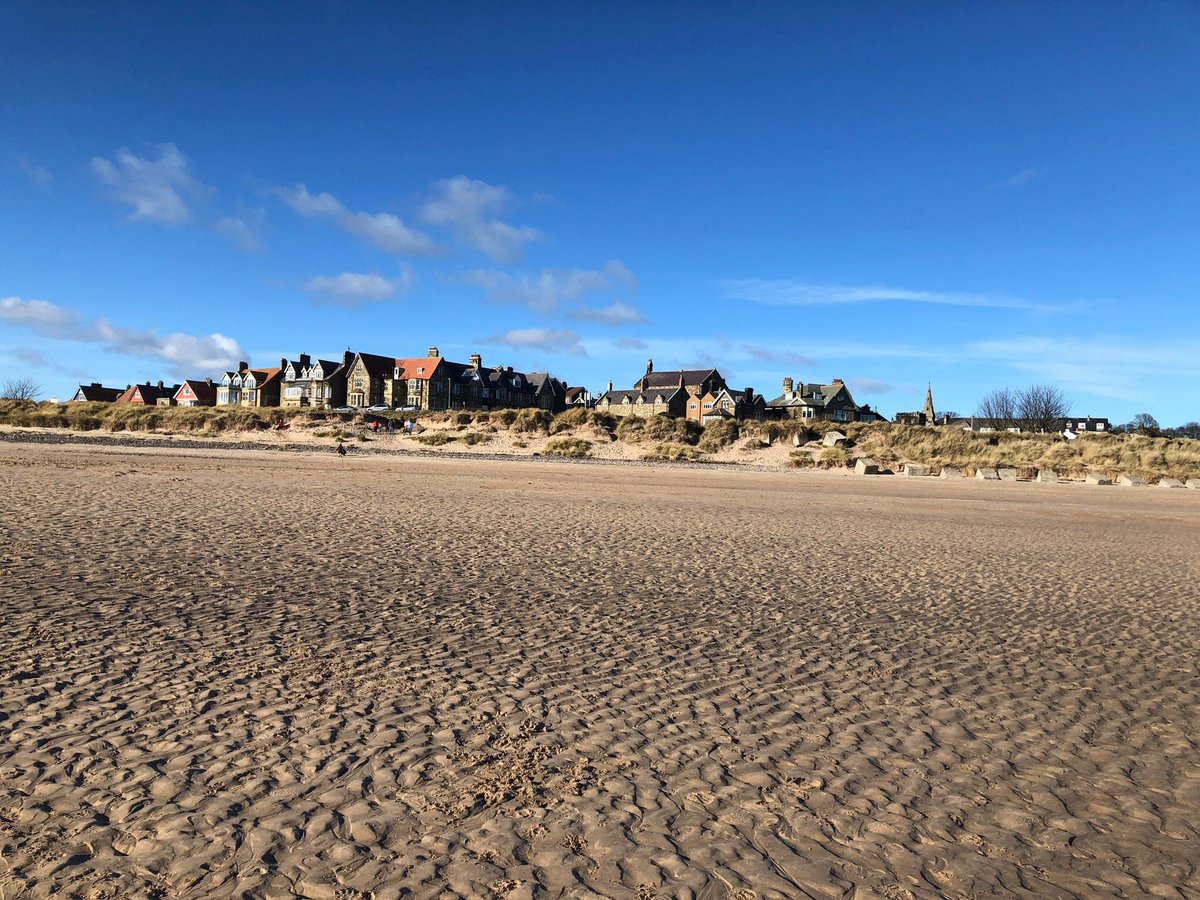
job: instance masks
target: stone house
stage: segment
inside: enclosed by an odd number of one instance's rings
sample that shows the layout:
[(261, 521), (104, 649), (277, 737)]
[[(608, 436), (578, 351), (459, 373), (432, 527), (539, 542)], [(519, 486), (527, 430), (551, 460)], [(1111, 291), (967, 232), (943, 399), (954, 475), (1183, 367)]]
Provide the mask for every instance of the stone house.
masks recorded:
[(675, 417), (683, 417), (699, 423), (702, 419), (702, 397), (728, 389), (725, 381), (716, 369), (653, 371), (653, 361), (649, 359), (646, 371), (630, 390), (614, 390), (611, 381), (605, 393), (596, 400), (595, 408), (620, 416), (629, 415), (649, 416), (661, 413)]
[(863, 421), (875, 421), (882, 418), (868, 406), (858, 406), (842, 379), (836, 378), (829, 384), (794, 382), (792, 378), (784, 377), (781, 395), (765, 404), (766, 415), (770, 417), (823, 420), (845, 423)]
[(388, 357), (360, 352), (356, 354), (347, 369), (346, 384), (346, 405), (356, 408), (364, 408), (377, 405), (384, 405), (391, 407), (402, 405), (398, 396), (400, 392), (396, 372), (397, 360), (393, 357)]
[(706, 394), (699, 399), (701, 414), (701, 424), (727, 419), (762, 421), (766, 416), (766, 403), (761, 394), (755, 394), (752, 388), (747, 387), (743, 392), (732, 392), (726, 388), (713, 393)]

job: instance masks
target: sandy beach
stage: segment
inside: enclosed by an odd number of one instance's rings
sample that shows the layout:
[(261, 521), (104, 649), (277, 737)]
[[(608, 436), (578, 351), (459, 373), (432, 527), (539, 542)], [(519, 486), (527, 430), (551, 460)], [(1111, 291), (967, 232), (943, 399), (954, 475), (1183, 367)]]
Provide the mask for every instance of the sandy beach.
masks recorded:
[(0, 443), (0, 897), (761, 897), (1200, 896), (1200, 492), (752, 471), (296, 453), (108, 448)]

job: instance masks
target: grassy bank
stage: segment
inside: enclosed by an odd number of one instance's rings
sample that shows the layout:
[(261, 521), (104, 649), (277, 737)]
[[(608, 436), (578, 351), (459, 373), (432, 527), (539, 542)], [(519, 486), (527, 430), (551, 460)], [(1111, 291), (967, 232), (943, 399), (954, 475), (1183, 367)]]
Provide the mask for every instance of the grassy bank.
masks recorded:
[[(416, 414), (416, 442), (424, 446), (468, 448), (492, 443), (493, 435), (509, 435), (512, 447), (523, 452), (576, 457), (591, 456), (597, 447), (620, 441), (634, 457), (647, 460), (732, 461), (837, 469), (852, 466), (859, 457), (872, 457), (883, 467), (897, 470), (905, 463), (923, 464), (935, 471), (953, 465), (970, 475), (980, 468), (1013, 467), (1027, 474), (1050, 468), (1064, 477), (1133, 475), (1153, 482), (1163, 477), (1200, 478), (1200, 441), (1128, 435), (1083, 435), (1070, 443), (1057, 435), (997, 433), (979, 434), (952, 428), (929, 428), (879, 423), (843, 426), (850, 445), (825, 448), (821, 439), (834, 423), (803, 424), (793, 421), (761, 423), (716, 422), (703, 428), (695, 423), (664, 418), (618, 418), (602, 412), (574, 409), (556, 415), (537, 409)], [(0, 425), (68, 430), (209, 436), (268, 431), (285, 423), (318, 439), (345, 440), (376, 415), (303, 409), (145, 407), (131, 404), (0, 401)], [(787, 456), (768, 448), (788, 447)], [(415, 417), (407, 412), (396, 419)]]

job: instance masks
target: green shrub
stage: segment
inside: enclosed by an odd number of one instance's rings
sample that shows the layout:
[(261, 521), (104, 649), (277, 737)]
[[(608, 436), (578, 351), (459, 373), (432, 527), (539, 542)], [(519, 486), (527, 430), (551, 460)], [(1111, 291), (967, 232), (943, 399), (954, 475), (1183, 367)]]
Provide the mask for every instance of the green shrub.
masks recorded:
[(699, 448), (706, 452), (715, 452), (734, 443), (740, 435), (740, 429), (736, 420), (729, 419), (716, 421), (705, 426), (698, 442)]
[(589, 456), (592, 445), (589, 441), (573, 436), (552, 437), (546, 444), (543, 452), (548, 455), (570, 458), (581, 458)]
[(851, 465), (851, 454), (847, 449), (840, 447), (825, 447), (819, 453), (816, 460), (817, 465), (823, 468), (830, 468), (847, 467)]
[(667, 442), (654, 444), (640, 456), (643, 460), (658, 461), (700, 461), (705, 455), (695, 447), (685, 444)]
[(456, 438), (445, 431), (433, 431), (416, 435), (415, 438), (419, 443), (429, 446), (443, 446)]
[(513, 431), (525, 433), (548, 432), (553, 417), (548, 410), (537, 408), (526, 408), (518, 411), (511, 427)]

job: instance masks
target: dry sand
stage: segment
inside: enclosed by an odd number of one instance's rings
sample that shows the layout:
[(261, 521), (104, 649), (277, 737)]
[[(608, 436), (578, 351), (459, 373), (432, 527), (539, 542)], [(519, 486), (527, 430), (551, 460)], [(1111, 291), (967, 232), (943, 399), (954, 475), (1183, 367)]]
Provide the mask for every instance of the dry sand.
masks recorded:
[(757, 472), (224, 451), (160, 451), (2, 444), (0, 464), (0, 896), (765, 897), (1200, 896), (1200, 682), (1200, 493)]

